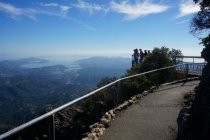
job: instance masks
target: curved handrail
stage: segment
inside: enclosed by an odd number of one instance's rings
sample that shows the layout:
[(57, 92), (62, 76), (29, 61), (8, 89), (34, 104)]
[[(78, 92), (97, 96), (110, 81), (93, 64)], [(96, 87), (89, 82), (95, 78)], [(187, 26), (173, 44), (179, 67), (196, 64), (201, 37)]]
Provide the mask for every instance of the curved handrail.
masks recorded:
[(83, 96), (78, 98), (63, 105), (53, 110), (38, 117), (30, 121), (15, 128), (11, 129), (11, 130), (0, 135), (0, 140), (8, 137), (28, 127), (44, 119), (54, 115), (56, 113), (64, 109), (69, 106), (82, 100), (102, 90), (121, 81), (135, 77), (141, 76), (146, 74), (158, 71), (175, 67), (184, 65), (186, 64), (177, 64), (179, 65), (175, 65), (161, 68), (145, 72), (142, 73), (129, 76), (118, 79), (106, 85), (91, 92)]

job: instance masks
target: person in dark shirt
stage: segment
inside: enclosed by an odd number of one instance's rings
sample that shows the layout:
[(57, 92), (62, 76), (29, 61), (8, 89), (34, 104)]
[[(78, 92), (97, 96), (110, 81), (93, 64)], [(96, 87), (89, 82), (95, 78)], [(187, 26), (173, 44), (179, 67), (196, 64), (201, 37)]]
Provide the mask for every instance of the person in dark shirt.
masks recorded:
[(147, 54), (147, 50), (144, 50), (144, 57), (147, 56), (148, 52)]
[(134, 57), (134, 53), (132, 56), (132, 68), (134, 66), (135, 62)]
[(138, 49), (134, 49), (134, 59), (136, 66), (138, 63), (139, 54)]
[(142, 49), (139, 49), (140, 57), (140, 63), (142, 63), (144, 57), (144, 53), (143, 53)]
[(148, 55), (152, 54), (151, 53), (150, 49), (149, 51), (148, 49)]

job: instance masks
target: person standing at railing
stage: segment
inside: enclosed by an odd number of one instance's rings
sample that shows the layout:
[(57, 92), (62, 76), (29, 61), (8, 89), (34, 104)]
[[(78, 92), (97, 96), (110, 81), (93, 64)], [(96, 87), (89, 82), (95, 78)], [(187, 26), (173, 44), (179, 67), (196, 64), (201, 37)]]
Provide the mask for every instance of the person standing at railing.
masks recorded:
[(140, 57), (140, 63), (142, 63), (144, 57), (144, 53), (143, 53), (142, 49), (139, 49)]
[(148, 53), (147, 50), (144, 50), (144, 57), (146, 57)]
[(132, 56), (132, 68), (134, 66), (135, 62), (134, 57), (134, 53)]
[(151, 53), (150, 49), (149, 51), (148, 49), (148, 55), (152, 54)]
[(133, 53), (134, 57), (135, 65), (139, 64), (138, 63), (139, 55), (138, 49), (134, 49), (134, 55)]

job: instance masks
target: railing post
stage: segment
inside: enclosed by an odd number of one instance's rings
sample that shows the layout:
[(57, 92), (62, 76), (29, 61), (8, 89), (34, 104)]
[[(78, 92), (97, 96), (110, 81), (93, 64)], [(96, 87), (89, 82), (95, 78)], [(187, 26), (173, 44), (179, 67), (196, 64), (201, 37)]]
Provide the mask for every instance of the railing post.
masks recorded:
[(133, 67), (135, 62), (134, 61), (134, 55), (132, 55), (132, 67)]
[(195, 73), (195, 69), (196, 65), (195, 67), (194, 56), (193, 59), (193, 70)]
[(189, 70), (189, 64), (187, 62), (186, 67), (186, 72), (185, 70), (186, 79), (187, 81)]
[(121, 86), (122, 82), (120, 80), (117, 84), (117, 92), (116, 99), (117, 105), (119, 102), (119, 98), (121, 95)]
[(50, 116), (49, 127), (49, 140), (55, 140), (55, 126), (54, 117), (54, 113), (51, 118)]
[(159, 87), (161, 83), (162, 79), (161, 81), (161, 72), (160, 71), (156, 72), (158, 73), (158, 81), (157, 79), (158, 85), (157, 86)]

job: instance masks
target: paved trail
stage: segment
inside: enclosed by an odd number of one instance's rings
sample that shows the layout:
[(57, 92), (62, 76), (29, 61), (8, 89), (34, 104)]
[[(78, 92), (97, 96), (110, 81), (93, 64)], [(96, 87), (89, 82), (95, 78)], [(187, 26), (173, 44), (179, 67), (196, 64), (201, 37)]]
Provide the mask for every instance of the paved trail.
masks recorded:
[(120, 114), (120, 116), (115, 119), (111, 124), (110, 128), (106, 130), (104, 135), (101, 138), (101, 140), (174, 140), (176, 135), (177, 129), (177, 125), (176, 121), (177, 117), (182, 105), (183, 100), (183, 96), (190, 91), (193, 91), (194, 87), (198, 85), (198, 81), (191, 81), (193, 82), (181, 83), (162, 87), (155, 92), (149, 94), (140, 100), (137, 104), (133, 105)]

